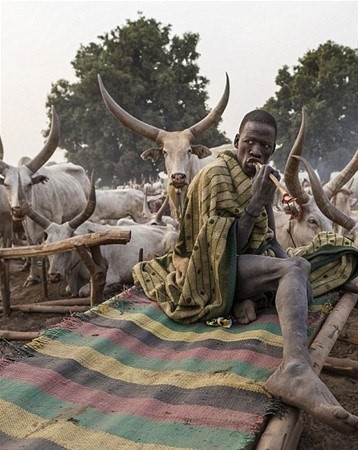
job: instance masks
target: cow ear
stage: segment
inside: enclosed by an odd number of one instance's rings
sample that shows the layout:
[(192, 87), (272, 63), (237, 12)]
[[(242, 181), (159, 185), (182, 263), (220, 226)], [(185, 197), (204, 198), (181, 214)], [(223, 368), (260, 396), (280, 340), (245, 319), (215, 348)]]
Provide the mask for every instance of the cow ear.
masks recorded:
[(49, 180), (50, 179), (46, 176), (42, 175), (36, 175), (38, 176), (33, 176), (31, 177), (31, 181), (32, 185), (39, 184), (37, 183), (41, 183), (43, 184)]
[(210, 149), (203, 145), (199, 144), (197, 145), (193, 145), (191, 146), (192, 150), (192, 153), (198, 156), (199, 159), (201, 159), (211, 155), (212, 153)]
[(150, 159), (153, 161), (156, 161), (161, 157), (163, 153), (161, 148), (153, 148), (145, 150), (141, 155), (141, 158), (145, 160)]

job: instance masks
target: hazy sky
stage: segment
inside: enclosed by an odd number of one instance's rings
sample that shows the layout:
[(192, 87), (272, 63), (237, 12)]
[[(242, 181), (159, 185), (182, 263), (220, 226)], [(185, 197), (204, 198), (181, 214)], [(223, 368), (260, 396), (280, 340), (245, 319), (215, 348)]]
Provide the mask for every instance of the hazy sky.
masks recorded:
[[(0, 133), (4, 146), (4, 161), (15, 165), (22, 156), (33, 156), (42, 148), (44, 141), (41, 133), (48, 125), (45, 107), (46, 98), (53, 83), (62, 78), (75, 82), (74, 72), (71, 64), (81, 44), (86, 46), (91, 42), (99, 42), (96, 37), (125, 24), (127, 19), (135, 20), (140, 10), (146, 18), (153, 18), (165, 25), (172, 24), (172, 35), (193, 32), (199, 33), (200, 39), (197, 49), (201, 55), (198, 61), (200, 73), (210, 80), (208, 106), (213, 107), (218, 101), (224, 89), (226, 71), (229, 75), (231, 84), (231, 94), (220, 128), (231, 140), (243, 115), (250, 110), (263, 105), (276, 91), (275, 78), (279, 69), (285, 64), (291, 67), (309, 50), (313, 50), (328, 40), (354, 48), (358, 48), (358, 2), (340, 1), (280, 2), (264, 1), (53, 1), (1, 1), (1, 104)], [(61, 161), (63, 157), (61, 150), (56, 150), (53, 160)]]

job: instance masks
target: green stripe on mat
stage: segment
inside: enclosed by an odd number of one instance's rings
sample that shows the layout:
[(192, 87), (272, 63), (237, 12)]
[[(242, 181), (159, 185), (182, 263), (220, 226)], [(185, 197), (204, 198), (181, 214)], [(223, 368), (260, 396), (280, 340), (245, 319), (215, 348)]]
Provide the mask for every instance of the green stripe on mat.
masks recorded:
[(51, 338), (54, 336), (57, 341), (70, 346), (91, 348), (102, 355), (116, 360), (133, 369), (164, 372), (169, 371), (188, 371), (194, 374), (205, 374), (216, 371), (229, 371), (238, 375), (257, 381), (265, 381), (271, 375), (272, 371), (261, 368), (244, 361), (239, 361), (213, 360), (207, 361), (197, 358), (187, 358), (179, 360), (156, 359), (144, 357), (124, 348), (120, 347), (111, 340), (97, 336), (91, 338), (77, 333), (72, 330), (55, 328), (46, 330), (42, 335)]
[[(193, 448), (193, 443), (198, 444), (194, 448), (221, 449), (241, 448), (252, 439), (252, 435), (248, 433), (222, 429), (187, 425), (177, 422), (172, 423), (151, 421), (137, 416), (131, 415), (106, 414), (98, 410), (58, 400), (38, 389), (23, 383), (12, 382), (2, 379), (0, 383), (0, 389), (4, 392), (3, 399), (13, 403), (24, 410), (48, 420), (65, 419), (69, 420), (75, 416), (78, 426), (88, 429), (102, 431), (131, 441), (135, 435), (135, 442), (189, 448)], [(6, 415), (8, 411), (4, 410), (1, 415)]]

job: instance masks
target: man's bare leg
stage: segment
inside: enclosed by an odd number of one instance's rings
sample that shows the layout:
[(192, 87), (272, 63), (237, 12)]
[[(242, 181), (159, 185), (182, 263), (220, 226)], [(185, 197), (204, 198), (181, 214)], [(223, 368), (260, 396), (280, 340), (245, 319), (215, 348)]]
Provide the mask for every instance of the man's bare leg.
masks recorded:
[(238, 281), (242, 298), (247, 298), (260, 293), (271, 290), (276, 285), (276, 304), (284, 341), (283, 354), (283, 360), (280, 366), (266, 382), (266, 387), (269, 393), (280, 398), (286, 403), (304, 410), (319, 420), (346, 434), (358, 431), (358, 418), (345, 410), (339, 403), (313, 370), (307, 344), (307, 316), (308, 312), (307, 289), (307, 281), (311, 266), (302, 258), (276, 259), (268, 264), (262, 257), (245, 255), (238, 259)]

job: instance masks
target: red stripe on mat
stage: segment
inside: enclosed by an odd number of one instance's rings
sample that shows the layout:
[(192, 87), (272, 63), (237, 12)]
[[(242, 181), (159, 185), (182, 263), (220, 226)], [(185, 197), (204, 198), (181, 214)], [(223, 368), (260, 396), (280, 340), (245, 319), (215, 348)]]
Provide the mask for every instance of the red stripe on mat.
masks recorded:
[(167, 403), (151, 398), (124, 398), (112, 395), (102, 391), (90, 389), (69, 380), (54, 371), (42, 368), (38, 369), (20, 362), (8, 366), (3, 372), (2, 377), (13, 381), (25, 383), (38, 388), (44, 392), (62, 401), (78, 405), (85, 405), (108, 414), (133, 414), (157, 422), (174, 422), (187, 423), (189, 419), (192, 425), (214, 428), (220, 428), (251, 433), (254, 425), (262, 421), (261, 415), (220, 408), (186, 404), (180, 405)]

